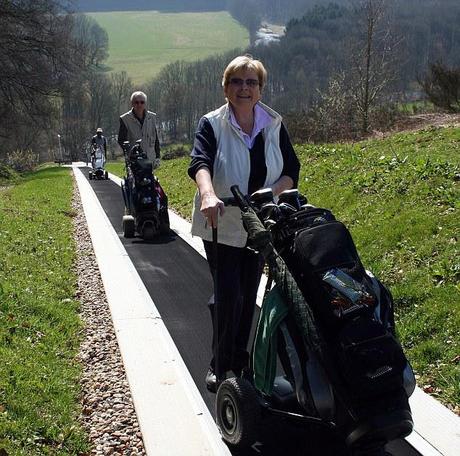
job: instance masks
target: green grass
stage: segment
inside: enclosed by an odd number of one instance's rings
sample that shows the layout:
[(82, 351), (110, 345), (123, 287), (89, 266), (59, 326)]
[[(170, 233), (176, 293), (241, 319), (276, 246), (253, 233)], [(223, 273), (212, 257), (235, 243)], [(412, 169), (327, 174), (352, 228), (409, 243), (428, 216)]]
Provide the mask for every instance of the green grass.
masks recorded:
[(6, 187), (10, 186), (18, 181), (19, 177), (20, 177), (19, 174), (9, 167), (1, 163), (0, 164), (0, 187)]
[(416, 101), (398, 104), (398, 110), (403, 113), (411, 115), (419, 113), (433, 112), (436, 108), (431, 102), (424, 100), (420, 101)]
[(399, 336), (418, 375), (420, 386), (427, 386), (446, 403), (456, 406), (460, 406), (460, 373), (458, 356), (460, 352), (460, 338), (458, 330), (460, 326), (460, 259), (458, 243), (460, 196), (459, 188), (460, 170), (459, 161), (460, 133), (458, 129), (430, 129), (419, 132), (398, 134), (384, 140), (376, 140), (350, 145), (302, 146), (297, 149), (302, 162), (300, 190), (311, 197), (311, 203), (331, 208), (350, 228), (365, 265), (374, 272), (390, 287), (395, 299)]
[(180, 13), (163, 13), (156, 11), (140, 11), (128, 12), (113, 12), (87, 13), (92, 17), (107, 31), (109, 38), (109, 57), (106, 63), (113, 71), (126, 71), (136, 84), (145, 83), (152, 78), (166, 65), (177, 60), (193, 61), (202, 59), (216, 53), (220, 53), (236, 48), (246, 48), (249, 44), (249, 36), (247, 30), (232, 18), (228, 12)]
[[(351, 230), (364, 264), (390, 287), (395, 299), (399, 335), (419, 378), (419, 386), (431, 385), (430, 390), (444, 402), (455, 407), (460, 405), (460, 338), (458, 329), (460, 325), (460, 254), (458, 245), (460, 196), (459, 188), (460, 174), (460, 128), (448, 128), (397, 134), (382, 140), (371, 140), (353, 144), (297, 145), (296, 150), (301, 162), (300, 190), (315, 205), (330, 208)], [(190, 220), (192, 199), (196, 185), (187, 177), (188, 157), (164, 161), (157, 173), (169, 197), (171, 207)], [(109, 164), (109, 170), (122, 175), (122, 164)]]
[(124, 162), (120, 159), (118, 159), (120, 160), (107, 162), (105, 165), (105, 169), (110, 172), (120, 177), (123, 177), (124, 173)]
[(68, 168), (45, 168), (18, 179), (15, 185), (0, 191), (0, 453), (4, 450), (11, 455), (58, 455), (81, 454), (88, 450), (86, 436), (77, 422), (80, 366), (75, 358), (81, 338), (81, 322), (77, 314), (78, 304), (74, 299), (76, 277), (72, 267), (75, 256), (75, 247), (72, 237), (72, 218), (74, 214), (71, 208), (72, 181)]

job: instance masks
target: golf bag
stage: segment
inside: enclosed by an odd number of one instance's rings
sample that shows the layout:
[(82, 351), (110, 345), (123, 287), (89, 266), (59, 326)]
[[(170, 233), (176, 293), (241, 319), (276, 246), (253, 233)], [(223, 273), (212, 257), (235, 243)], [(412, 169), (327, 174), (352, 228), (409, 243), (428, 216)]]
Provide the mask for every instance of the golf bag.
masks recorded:
[[(248, 243), (265, 255), (269, 269), (269, 284), (273, 278), (288, 312), (277, 330), (277, 352), (287, 379), (295, 392), (296, 401), (290, 404), (278, 401), (274, 387), (272, 401), (278, 408), (313, 417), (334, 425), (341, 433), (350, 447), (364, 449), (364, 454), (372, 454), (370, 448), (407, 435), (412, 431), (413, 424), (408, 399), (415, 389), (415, 379), (411, 368), (396, 337), (391, 294), (381, 282), (364, 268), (348, 229), (329, 210), (314, 207), (298, 197), (297, 190), (284, 192), (276, 205), (270, 191), (264, 190), (250, 196), (246, 210), (242, 209), (243, 222), (248, 233)], [(267, 388), (260, 393), (270, 396), (273, 390)], [(256, 344), (253, 349), (256, 355), (258, 348)]]
[(91, 157), (91, 162), (92, 168), (89, 172), (89, 179), (108, 179), (108, 172), (104, 170), (105, 164), (105, 157), (103, 149), (99, 146), (94, 148)]
[(123, 227), (125, 237), (133, 237), (135, 232), (139, 233), (142, 237), (149, 239), (160, 233), (167, 233), (169, 229), (168, 200), (166, 195), (158, 179), (153, 173), (153, 167), (151, 162), (141, 148), (141, 140), (138, 140), (130, 150), (128, 141), (124, 145), (126, 172), (122, 186), (122, 191), (125, 204), (125, 210), (126, 214), (123, 219)]

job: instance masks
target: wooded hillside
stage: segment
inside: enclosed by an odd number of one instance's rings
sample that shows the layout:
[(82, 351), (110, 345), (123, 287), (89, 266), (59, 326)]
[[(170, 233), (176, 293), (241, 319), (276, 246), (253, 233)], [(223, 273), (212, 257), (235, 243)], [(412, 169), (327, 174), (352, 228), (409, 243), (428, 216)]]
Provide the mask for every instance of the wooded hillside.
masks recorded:
[[(390, 125), (400, 104), (420, 99), (424, 96), (418, 81), (429, 71), (430, 65), (438, 61), (450, 67), (460, 66), (460, 3), (455, 0), (357, 0), (353, 2), (337, 1), (312, 7), (306, 14), (287, 23), (285, 35), (280, 40), (267, 46), (259, 45), (225, 55), (190, 64), (179, 62), (169, 65), (148, 88), (154, 97), (155, 109), (163, 115), (168, 134), (173, 138), (184, 137), (190, 138), (199, 116), (224, 101), (219, 83), (225, 64), (238, 53), (248, 52), (263, 61), (269, 72), (269, 79), (264, 91), (264, 99), (286, 117), (289, 128), (301, 140), (323, 140), (354, 137), (373, 128), (385, 128)], [(274, 12), (279, 2), (271, 0), (233, 0), (228, 2), (231, 13), (254, 32), (269, 12)], [(312, 3), (306, 0), (302, 2), (286, 2), (287, 9)]]

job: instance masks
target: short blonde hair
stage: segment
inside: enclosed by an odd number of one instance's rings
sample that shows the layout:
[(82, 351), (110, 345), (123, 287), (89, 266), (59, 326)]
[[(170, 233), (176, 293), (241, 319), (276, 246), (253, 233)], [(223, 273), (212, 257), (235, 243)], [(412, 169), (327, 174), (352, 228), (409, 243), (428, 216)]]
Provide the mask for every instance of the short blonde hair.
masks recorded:
[(130, 99), (131, 105), (135, 99), (143, 99), (147, 104), (147, 96), (144, 92), (140, 91), (136, 91), (134, 92), (133, 92), (130, 98)]
[(247, 54), (246, 55), (237, 57), (232, 60), (227, 66), (224, 72), (222, 82), (222, 87), (227, 87), (229, 83), (232, 76), (237, 72), (241, 70), (250, 70), (254, 71), (257, 75), (259, 81), (260, 89), (261, 89), (265, 86), (267, 78), (267, 72), (264, 66), (261, 61), (254, 59), (251, 55)]

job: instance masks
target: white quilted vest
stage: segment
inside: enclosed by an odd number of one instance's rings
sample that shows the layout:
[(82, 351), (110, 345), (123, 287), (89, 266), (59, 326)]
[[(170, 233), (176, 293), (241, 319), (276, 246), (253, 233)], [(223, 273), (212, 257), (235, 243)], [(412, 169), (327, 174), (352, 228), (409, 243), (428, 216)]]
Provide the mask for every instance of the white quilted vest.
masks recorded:
[[(210, 121), (217, 143), (217, 151), (215, 156), (212, 181), (214, 190), (218, 198), (226, 198), (232, 196), (230, 189), (231, 185), (238, 185), (243, 194), (247, 194), (250, 171), (250, 152), (240, 133), (231, 123), (229, 117), (229, 105), (226, 104), (216, 110), (204, 115)], [(266, 168), (267, 172), (264, 187), (270, 187), (280, 178), (283, 167), (283, 159), (279, 144), (280, 127), (282, 119), (280, 115), (259, 101), (259, 106), (265, 110), (274, 120), (263, 130)], [(246, 245), (247, 235), (243, 227), (239, 208), (231, 206), (226, 206), (224, 215), (219, 218), (218, 231), (218, 242), (229, 246), (242, 247)], [(198, 190), (195, 195), (192, 216), (192, 226), (191, 231), (192, 235), (200, 237), (205, 240), (212, 241), (212, 229), (206, 226), (206, 218), (200, 213), (201, 200)]]

